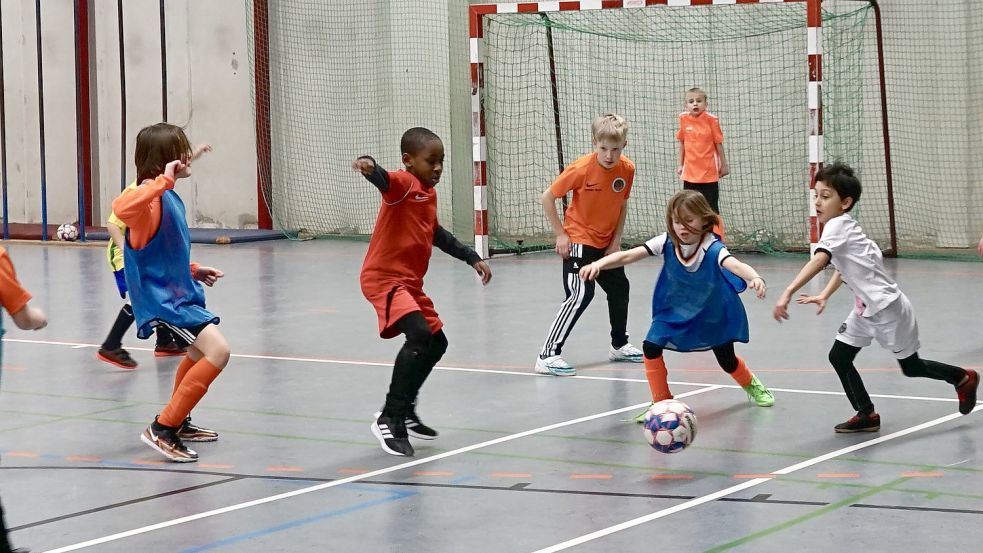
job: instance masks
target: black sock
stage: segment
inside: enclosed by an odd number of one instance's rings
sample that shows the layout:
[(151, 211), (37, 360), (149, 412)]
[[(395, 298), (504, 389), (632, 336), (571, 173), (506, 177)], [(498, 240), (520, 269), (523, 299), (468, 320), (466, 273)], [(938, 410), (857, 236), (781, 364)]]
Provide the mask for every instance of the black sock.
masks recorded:
[(134, 317), (131, 305), (125, 304), (121, 309), (108, 335), (102, 345), (102, 349), (111, 350), (120, 349), (122, 337), (134, 322)]

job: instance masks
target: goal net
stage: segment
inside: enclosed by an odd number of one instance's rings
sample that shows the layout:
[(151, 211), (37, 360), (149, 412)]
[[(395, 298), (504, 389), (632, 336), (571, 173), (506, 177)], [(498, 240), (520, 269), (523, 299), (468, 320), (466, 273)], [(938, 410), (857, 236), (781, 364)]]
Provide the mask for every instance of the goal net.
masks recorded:
[[(597, 115), (614, 111), (627, 117), (630, 127), (625, 154), (635, 162), (637, 171), (624, 233), (625, 242), (638, 243), (665, 231), (665, 207), (670, 196), (683, 187), (675, 172), (679, 147), (675, 135), (686, 89), (699, 86), (709, 94), (709, 111), (718, 116), (725, 136), (724, 147), (732, 172), (720, 182), (720, 209), (725, 221), (728, 243), (732, 248), (767, 251), (806, 250), (809, 246), (808, 78), (806, 2), (785, 2), (724, 5), (670, 6), (533, 13), (486, 13), (479, 45), (483, 62), (483, 81), (480, 94), (485, 130), (488, 234), (492, 251), (548, 247), (554, 238), (538, 199), (564, 166), (592, 150), (589, 122)], [(863, 201), (854, 212), (869, 235), (885, 249), (891, 244), (874, 17), (867, 2), (827, 0), (823, 1), (822, 48), (823, 160), (842, 160), (855, 167), (864, 185)]]

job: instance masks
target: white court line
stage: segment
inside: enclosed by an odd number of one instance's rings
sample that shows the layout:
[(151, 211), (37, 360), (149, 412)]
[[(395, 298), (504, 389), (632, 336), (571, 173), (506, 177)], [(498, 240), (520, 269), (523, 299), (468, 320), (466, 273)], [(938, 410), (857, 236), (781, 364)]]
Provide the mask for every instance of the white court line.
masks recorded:
[[(772, 480), (774, 477), (761, 477), (703, 496), (693, 499), (681, 504), (640, 517), (545, 548), (538, 550), (532, 553), (554, 553), (627, 529), (695, 507)], [(903, 430), (831, 452), (772, 472), (775, 476), (786, 475), (831, 459), (944, 423), (963, 416), (957, 412)]]
[[(542, 378), (559, 378), (566, 379), (648, 383), (645, 379), (580, 375), (569, 377), (557, 377), (542, 375), (534, 372), (510, 371), (505, 370), (441, 366), (435, 366), (435, 370), (518, 376)], [(233, 353), (230, 357), (249, 359), (302, 362), (321, 364), (330, 364), (364, 366), (391, 367), (392, 363), (299, 357), (244, 354)], [(30, 344), (71, 346), (75, 349), (87, 347), (99, 348), (98, 344), (6, 338), (4, 341)], [(896, 399), (938, 402), (958, 402), (957, 398), (946, 398), (922, 396), (912, 396), (885, 394), (870, 394), (871, 398), (888, 399)], [(845, 396), (845, 392), (781, 388), (768, 388), (772, 391), (803, 394)], [(686, 381), (669, 381), (669, 384), (701, 387), (714, 386), (723, 388), (740, 389), (737, 384), (720, 384)], [(137, 351), (153, 351), (153, 348), (129, 347), (127, 349)]]
[[(46, 551), (45, 553), (60, 553), (73, 551), (177, 525), (301, 495), (371, 478), (396, 471), (458, 455), (479, 449), (540, 433), (646, 407), (650, 402), (642, 403), (558, 423), (490, 440), (469, 446), (370, 472), (280, 494), (262, 498), (167, 521)], [(710, 386), (675, 396), (680, 398), (717, 390), (720, 386)]]

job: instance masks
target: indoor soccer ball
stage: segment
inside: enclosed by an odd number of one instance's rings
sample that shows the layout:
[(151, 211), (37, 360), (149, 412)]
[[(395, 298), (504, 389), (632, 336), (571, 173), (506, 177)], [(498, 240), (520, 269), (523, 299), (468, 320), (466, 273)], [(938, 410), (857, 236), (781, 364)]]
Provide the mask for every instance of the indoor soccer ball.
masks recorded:
[(692, 443), (696, 436), (697, 426), (697, 418), (689, 406), (677, 400), (671, 399), (658, 402), (652, 405), (646, 415), (643, 426), (644, 435), (649, 444), (658, 451), (664, 453), (676, 453), (683, 450)]
[(66, 223), (59, 226), (56, 232), (56, 237), (62, 241), (73, 241), (77, 240), (79, 236), (79, 232), (76, 226), (70, 223)]

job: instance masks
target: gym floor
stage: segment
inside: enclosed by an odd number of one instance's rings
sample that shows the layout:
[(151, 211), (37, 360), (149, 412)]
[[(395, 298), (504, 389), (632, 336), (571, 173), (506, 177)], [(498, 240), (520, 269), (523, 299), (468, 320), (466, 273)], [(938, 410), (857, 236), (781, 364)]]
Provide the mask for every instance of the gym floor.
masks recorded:
[[(168, 398), (178, 358), (154, 358), (152, 341), (139, 341), (131, 329), (124, 343), (141, 366), (128, 372), (97, 360), (95, 354), (121, 305), (101, 246), (6, 242), (21, 281), (49, 316), (49, 327), (37, 332), (19, 331), (6, 320), (0, 401), (0, 491), (14, 545), (38, 551), (175, 552), (540, 552), (743, 552), (855, 550), (904, 552), (979, 551), (983, 546), (983, 408), (960, 417), (953, 388), (943, 382), (904, 378), (890, 353), (873, 344), (856, 361), (883, 420), (879, 433), (839, 435), (832, 428), (853, 414), (826, 356), (836, 330), (853, 305), (849, 291), (842, 288), (819, 317), (812, 306), (791, 306), (792, 319), (780, 325), (770, 317), (775, 298), (807, 259), (804, 255), (738, 256), (759, 270), (771, 287), (765, 301), (744, 293), (752, 339), (736, 349), (776, 396), (775, 407), (757, 408), (716, 364), (711, 353), (666, 354), (672, 390), (697, 413), (700, 433), (692, 446), (677, 455), (660, 454), (646, 445), (640, 426), (629, 421), (649, 400), (642, 365), (607, 362), (608, 326), (604, 294), (600, 290), (563, 351), (579, 376), (563, 378), (536, 375), (531, 368), (563, 294), (559, 260), (550, 252), (492, 258), (493, 282), (483, 288), (470, 268), (436, 250), (425, 285), (446, 325), (449, 350), (422, 390), (418, 412), (442, 434), (433, 442), (414, 441), (416, 458), (387, 456), (368, 429), (373, 414), (381, 405), (400, 340), (379, 339), (374, 311), (359, 292), (358, 274), (366, 243), (324, 240), (193, 247), (192, 259), (224, 270), (227, 276), (207, 292), (209, 307), (223, 318), (220, 327), (232, 346), (233, 358), (194, 413), (194, 422), (221, 432), (219, 442), (193, 445), (201, 457), (197, 464), (170, 464), (138, 438)], [(923, 357), (979, 369), (982, 355), (983, 263), (904, 260), (886, 262), (918, 311)], [(645, 260), (627, 268), (632, 285), (629, 330), (638, 347), (648, 327), (651, 293), (661, 262)], [(828, 271), (802, 291), (817, 294), (829, 276)]]

